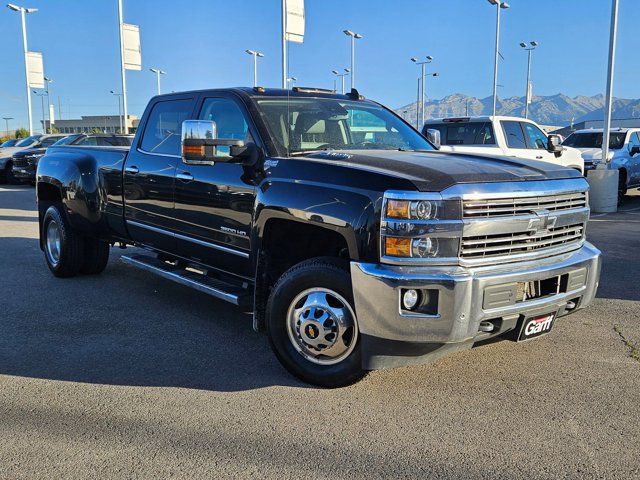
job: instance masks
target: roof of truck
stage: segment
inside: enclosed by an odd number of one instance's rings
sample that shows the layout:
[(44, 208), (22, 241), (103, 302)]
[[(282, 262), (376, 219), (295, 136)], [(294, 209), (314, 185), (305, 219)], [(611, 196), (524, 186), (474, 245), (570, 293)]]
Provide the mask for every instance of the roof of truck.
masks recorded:
[(187, 93), (227, 93), (232, 92), (252, 97), (312, 97), (337, 98), (347, 100), (364, 100), (365, 98), (355, 89), (351, 92), (344, 94), (340, 94), (332, 90), (314, 87), (295, 86), (291, 89), (268, 88), (257, 86), (259, 87), (238, 87), (196, 90), (181, 92), (176, 92), (160, 95), (163, 96), (169, 96)]
[(489, 115), (487, 116), (470, 116), (448, 117), (438, 118), (425, 120), (425, 124), (446, 123), (457, 123), (476, 122), (480, 121), (484, 122), (488, 122), (504, 120), (511, 121), (524, 121), (532, 123), (536, 123), (533, 120), (520, 117), (508, 116), (495, 116)]
[[(625, 133), (631, 131), (633, 132), (640, 131), (640, 128), (622, 127), (617, 127), (615, 128), (611, 128), (610, 130), (612, 133), (615, 132)], [(602, 133), (604, 128), (591, 128), (589, 129), (583, 129), (572, 132), (572, 134), (577, 133), (577, 134), (596, 133)]]

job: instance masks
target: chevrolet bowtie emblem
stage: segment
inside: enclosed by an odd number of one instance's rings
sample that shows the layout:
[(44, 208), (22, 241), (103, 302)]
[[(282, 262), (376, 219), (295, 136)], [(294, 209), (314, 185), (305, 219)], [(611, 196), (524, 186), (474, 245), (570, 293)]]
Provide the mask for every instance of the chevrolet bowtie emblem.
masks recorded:
[(550, 216), (550, 212), (547, 210), (541, 210), (537, 211), (532, 212), (536, 217), (529, 220), (527, 230), (535, 233), (539, 233), (547, 231), (550, 229), (555, 227), (557, 220), (557, 216)]

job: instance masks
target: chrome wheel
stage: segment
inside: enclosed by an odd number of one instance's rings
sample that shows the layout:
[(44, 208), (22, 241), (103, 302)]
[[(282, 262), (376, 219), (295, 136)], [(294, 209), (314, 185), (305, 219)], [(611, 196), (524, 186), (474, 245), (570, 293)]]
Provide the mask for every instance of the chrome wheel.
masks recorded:
[(58, 264), (60, 260), (61, 246), (61, 237), (60, 230), (58, 224), (54, 221), (50, 221), (47, 226), (46, 233), (46, 241), (45, 248), (48, 260), (54, 267)]
[(322, 365), (331, 365), (339, 363), (349, 356), (356, 346), (358, 335), (357, 320), (354, 312), (347, 300), (332, 290), (323, 288), (312, 288), (302, 292), (295, 297), (289, 307), (287, 317), (287, 328), (289, 339), (297, 351), (309, 361)]

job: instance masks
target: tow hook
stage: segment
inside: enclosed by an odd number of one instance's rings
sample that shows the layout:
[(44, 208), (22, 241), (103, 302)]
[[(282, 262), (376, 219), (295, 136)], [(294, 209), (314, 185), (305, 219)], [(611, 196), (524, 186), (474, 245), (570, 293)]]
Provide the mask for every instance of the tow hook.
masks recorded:
[(488, 333), (493, 331), (495, 327), (494, 324), (488, 321), (481, 321), (479, 325), (479, 331), (482, 332)]

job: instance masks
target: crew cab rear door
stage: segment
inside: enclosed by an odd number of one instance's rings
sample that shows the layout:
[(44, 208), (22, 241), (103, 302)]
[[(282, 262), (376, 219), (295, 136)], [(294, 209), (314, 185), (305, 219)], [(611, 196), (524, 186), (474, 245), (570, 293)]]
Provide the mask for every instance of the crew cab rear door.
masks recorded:
[[(251, 169), (240, 164), (226, 161), (216, 162), (212, 165), (190, 165), (180, 158), (176, 171), (175, 192), (175, 204), (176, 238), (179, 255), (217, 269), (247, 278), (252, 277), (250, 256), (251, 250), (250, 234), (254, 208), (255, 190)], [(215, 121), (218, 138), (242, 140), (246, 142), (254, 142), (257, 135), (244, 105), (234, 95), (202, 96), (197, 109), (197, 119)], [(228, 157), (229, 147), (217, 147), (217, 156)]]
[(126, 225), (130, 235), (134, 240), (157, 249), (172, 253), (176, 252), (176, 242), (174, 234), (174, 193), (175, 171), (181, 157), (181, 127), (184, 120), (192, 118), (196, 96), (181, 95), (173, 97), (162, 97), (148, 106), (144, 118), (141, 135), (137, 136), (125, 163), (123, 183)]
[(507, 151), (507, 155), (519, 158), (544, 161), (561, 164), (561, 161), (556, 158), (555, 155), (547, 150), (547, 136), (534, 124), (529, 122), (510, 120), (502, 120), (500, 121), (506, 141)]

